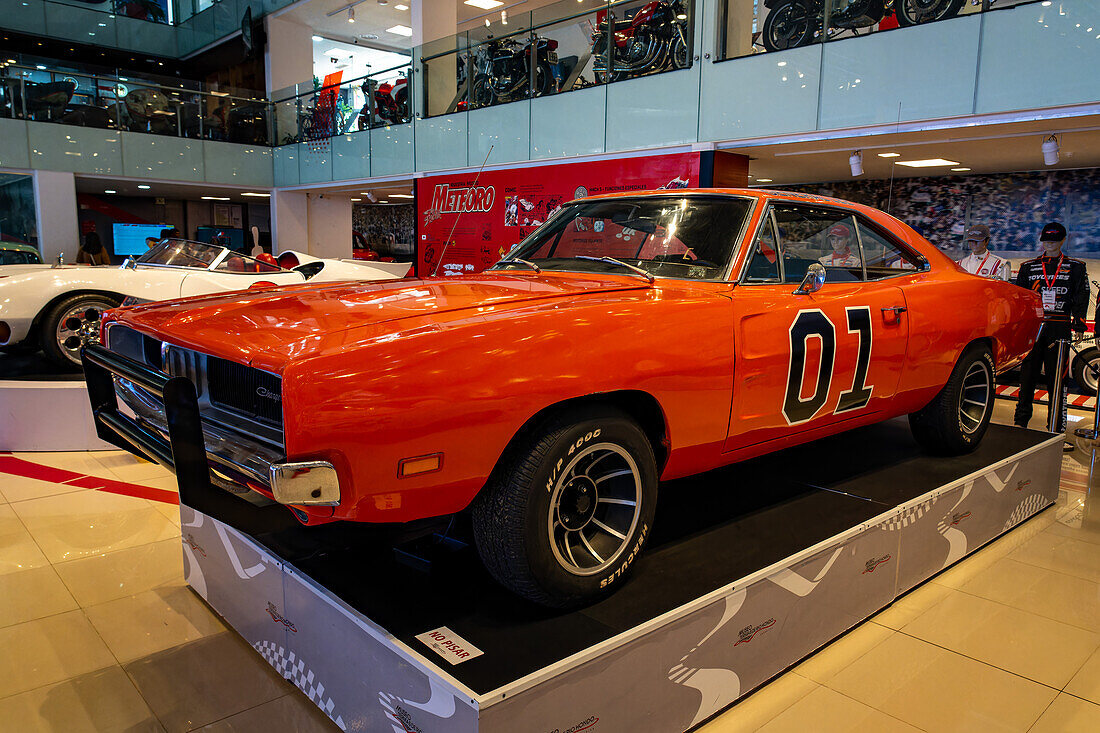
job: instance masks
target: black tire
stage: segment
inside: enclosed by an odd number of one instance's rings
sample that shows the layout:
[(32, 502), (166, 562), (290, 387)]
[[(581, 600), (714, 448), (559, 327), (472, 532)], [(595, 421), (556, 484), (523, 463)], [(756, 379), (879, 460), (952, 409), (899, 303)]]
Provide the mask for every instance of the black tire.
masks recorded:
[(776, 51), (804, 46), (812, 42), (815, 34), (821, 27), (821, 18), (803, 0), (792, 0), (787, 3), (770, 11), (764, 21), (762, 32), (762, 41), (767, 51)]
[(509, 451), (473, 505), (474, 540), (485, 566), (497, 581), (517, 594), (541, 605), (562, 608), (589, 601), (619, 585), (628, 573), (651, 531), (657, 491), (657, 472), (652, 445), (638, 425), (620, 410), (598, 406), (575, 409), (545, 423), (528, 440)]
[(929, 404), (919, 411), (909, 415), (909, 423), (915, 439), (928, 453), (936, 455), (960, 455), (972, 451), (980, 442), (989, 425), (994, 401), (995, 365), (989, 347), (975, 343), (965, 350), (955, 366), (946, 385)]
[(943, 20), (957, 16), (965, 4), (965, 0), (899, 0), (895, 6), (895, 15), (900, 27), (906, 27)]
[(489, 76), (484, 74), (479, 74), (474, 77), (470, 95), (471, 107), (475, 109), (490, 106), (494, 103), (495, 96)]
[[(62, 298), (46, 311), (39, 322), (39, 343), (45, 355), (52, 361), (62, 366), (77, 367), (81, 365), (79, 351), (81, 343), (98, 343), (98, 318), (94, 321), (87, 319), (84, 314), (91, 308), (101, 312), (119, 306), (123, 299), (119, 296), (110, 294), (84, 293)], [(81, 329), (74, 331), (65, 327), (64, 321), (76, 316), (81, 322)], [(86, 335), (80, 343), (72, 342), (73, 346), (67, 346), (63, 343), (71, 336), (80, 340), (81, 330)]]
[(550, 94), (557, 93), (556, 85), (557, 81), (549, 64), (541, 61), (536, 67), (535, 86), (534, 85), (535, 96), (544, 96)]
[(670, 65), (673, 70), (685, 69), (690, 67), (690, 61), (687, 50), (687, 46), (683, 39), (678, 35), (674, 35), (671, 45), (669, 57)]
[(1094, 346), (1080, 350), (1080, 355), (1075, 355), (1071, 363), (1072, 375), (1080, 390), (1086, 395), (1095, 395), (1097, 391), (1098, 379), (1089, 368), (1089, 363), (1100, 368), (1100, 348)]

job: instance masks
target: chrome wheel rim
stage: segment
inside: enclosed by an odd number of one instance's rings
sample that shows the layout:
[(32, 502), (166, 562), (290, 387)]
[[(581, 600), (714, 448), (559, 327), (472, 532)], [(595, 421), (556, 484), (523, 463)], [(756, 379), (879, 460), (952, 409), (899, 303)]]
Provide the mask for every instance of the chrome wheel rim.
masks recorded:
[(1097, 377), (1093, 372), (1091, 366), (1100, 366), (1100, 355), (1097, 355), (1087, 360), (1085, 367), (1081, 371), (1081, 377), (1082, 387), (1096, 395), (1098, 388), (1098, 381)]
[(960, 392), (959, 409), (959, 424), (965, 434), (971, 434), (978, 430), (984, 419), (989, 408), (992, 394), (992, 380), (988, 365), (982, 360), (971, 365), (964, 376)]
[(636, 462), (624, 448), (612, 443), (598, 443), (580, 450), (562, 470), (553, 487), (547, 520), (548, 537), (555, 558), (562, 567), (574, 575), (588, 576), (600, 573), (613, 565), (621, 556), (636, 527), (640, 514), (642, 491), (641, 475)]
[[(116, 307), (115, 304), (104, 300), (90, 299), (76, 304), (63, 313), (57, 324), (55, 337), (58, 348), (74, 364), (80, 364), (80, 349), (84, 344), (99, 344), (99, 319), (90, 319), (86, 316), (91, 309), (102, 315), (103, 311)], [(77, 324), (70, 324), (71, 319), (76, 319)]]

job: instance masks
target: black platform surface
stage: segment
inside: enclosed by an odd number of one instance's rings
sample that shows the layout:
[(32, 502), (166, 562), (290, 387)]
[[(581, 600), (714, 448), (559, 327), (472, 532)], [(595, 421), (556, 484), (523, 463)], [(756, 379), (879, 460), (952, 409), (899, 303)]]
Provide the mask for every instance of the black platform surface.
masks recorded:
[(585, 608), (568, 612), (546, 610), (523, 601), (495, 584), (483, 568), (472, 545), (449, 551), (437, 544), (419, 547), (432, 559), (428, 569), (417, 569), (398, 560), (394, 549), (369, 538), (363, 529), (345, 523), (309, 528), (296, 525), (282, 506), (259, 509), (238, 501), (243, 510), (220, 518), (250, 535), (414, 649), (426, 649), (414, 636), (445, 625), (486, 653), (447, 670), (477, 694), (484, 694), (630, 629), (866, 521), (898, 505), (975, 472), (1049, 439), (1049, 434), (992, 424), (979, 449), (969, 455), (944, 459), (923, 455), (902, 419), (849, 432), (691, 478), (662, 483), (651, 539), (628, 581), (609, 597)]
[(57, 365), (47, 359), (41, 351), (20, 347), (15, 347), (9, 350), (0, 350), (0, 380), (35, 381), (84, 381), (83, 371), (76, 365), (70, 368)]

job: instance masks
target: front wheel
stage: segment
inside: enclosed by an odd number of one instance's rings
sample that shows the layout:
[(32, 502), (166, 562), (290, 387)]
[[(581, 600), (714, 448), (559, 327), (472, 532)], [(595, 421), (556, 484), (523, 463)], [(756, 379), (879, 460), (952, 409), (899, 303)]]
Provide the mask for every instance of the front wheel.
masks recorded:
[(80, 367), (80, 347), (88, 343), (99, 343), (99, 325), (102, 312), (119, 306), (122, 301), (116, 296), (105, 294), (78, 294), (63, 299), (52, 306), (42, 318), (39, 331), (41, 347), (46, 356), (61, 366)]
[(534, 602), (551, 607), (567, 607), (592, 599), (621, 583), (639, 554), (652, 526), (657, 487), (657, 472), (652, 446), (638, 425), (618, 409), (593, 407), (576, 410), (551, 421), (507, 457), (473, 505), (474, 540), (485, 566), (501, 585)]
[(957, 16), (965, 4), (965, 0), (899, 0), (895, 6), (895, 15), (899, 25), (904, 27), (943, 20)]
[(931, 402), (921, 410), (909, 415), (909, 422), (915, 439), (927, 452), (937, 455), (960, 455), (972, 451), (980, 442), (989, 425), (993, 405), (995, 366), (991, 352), (986, 346), (975, 344), (966, 349), (955, 366), (947, 383)]
[(812, 42), (816, 31), (820, 29), (821, 20), (817, 13), (809, 8), (803, 0), (789, 0), (791, 1), (769, 12), (765, 19), (762, 31), (763, 43), (767, 51), (775, 51), (804, 46)]

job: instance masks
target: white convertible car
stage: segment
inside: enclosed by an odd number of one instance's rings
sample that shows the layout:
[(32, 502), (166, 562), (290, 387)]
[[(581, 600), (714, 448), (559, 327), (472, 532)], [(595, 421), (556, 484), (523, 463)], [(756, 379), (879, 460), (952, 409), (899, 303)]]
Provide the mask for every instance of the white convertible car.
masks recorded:
[(59, 364), (80, 365), (80, 345), (98, 339), (98, 322), (101, 311), (121, 305), (274, 285), (282, 285), (315, 281), (375, 280), (398, 279), (408, 274), (410, 263), (362, 262), (351, 260), (321, 259), (293, 251), (281, 253), (277, 260), (269, 255), (254, 258), (216, 245), (175, 239), (163, 241), (135, 260), (129, 259), (120, 267), (102, 267), (51, 265), (12, 265), (0, 267), (0, 348), (21, 344), (39, 345), (48, 357)]

